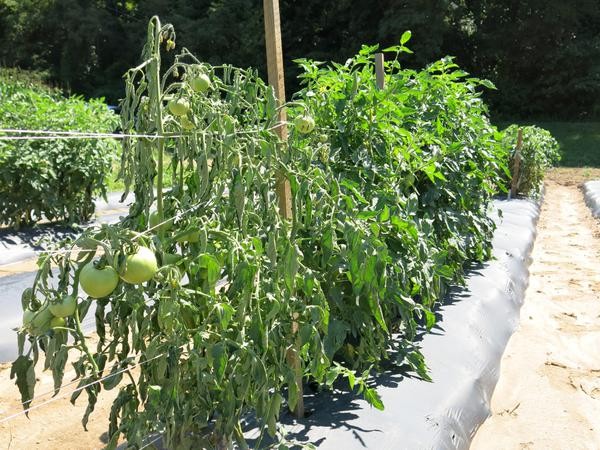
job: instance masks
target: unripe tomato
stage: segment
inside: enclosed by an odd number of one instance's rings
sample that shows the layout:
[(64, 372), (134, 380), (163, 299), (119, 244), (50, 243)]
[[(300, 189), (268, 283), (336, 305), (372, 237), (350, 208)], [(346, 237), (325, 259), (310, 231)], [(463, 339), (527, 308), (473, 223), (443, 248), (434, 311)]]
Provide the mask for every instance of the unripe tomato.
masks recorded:
[(160, 226), (158, 226), (161, 221), (158, 215), (158, 211), (155, 210), (150, 213), (149, 220), (149, 224), (150, 228), (152, 228), (156, 230), (166, 231), (172, 228), (173, 223), (173, 219), (167, 220), (163, 220), (164, 224), (163, 222)]
[(25, 309), (23, 312), (23, 316), (22, 320), (24, 329), (25, 328), (29, 328), (30, 325), (35, 315), (35, 312), (30, 310), (31, 309)]
[(105, 297), (113, 292), (117, 286), (119, 281), (119, 277), (115, 269), (110, 266), (106, 266), (101, 269), (96, 268), (92, 261), (84, 266), (80, 273), (80, 284), (83, 290), (92, 298), (100, 298)]
[(140, 284), (149, 280), (152, 278), (158, 269), (157, 259), (153, 251), (146, 247), (141, 246), (135, 253), (127, 256), (125, 260), (123, 272), (121, 274), (121, 278), (128, 283), (133, 284)]
[(171, 113), (176, 116), (183, 116), (187, 114), (190, 108), (189, 102), (184, 98), (179, 97), (174, 99), (173, 99), (168, 102), (168, 108)]
[(57, 318), (62, 318), (70, 316), (74, 314), (77, 306), (77, 301), (75, 297), (71, 295), (66, 295), (61, 298), (59, 302), (50, 304), (49, 307), (50, 312)]
[(304, 115), (296, 117), (294, 124), (296, 128), (300, 133), (305, 134), (310, 133), (315, 127), (315, 122), (311, 115)]
[(211, 87), (211, 80), (207, 74), (202, 73), (195, 77), (190, 80), (189, 84), (194, 92), (204, 92)]
[(50, 326), (52, 329), (60, 327), (64, 327), (66, 326), (66, 322), (65, 318), (59, 317), (53, 317), (50, 322)]
[(36, 311), (33, 311), (26, 309), (23, 314), (23, 325), (31, 335), (36, 336), (46, 333), (50, 328), (50, 323), (53, 317), (46, 304)]

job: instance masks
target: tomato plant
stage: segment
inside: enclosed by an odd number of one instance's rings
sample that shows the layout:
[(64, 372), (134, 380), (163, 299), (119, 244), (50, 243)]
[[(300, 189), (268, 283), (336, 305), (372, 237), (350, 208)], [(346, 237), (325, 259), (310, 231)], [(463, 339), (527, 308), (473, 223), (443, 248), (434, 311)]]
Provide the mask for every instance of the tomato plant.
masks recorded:
[[(539, 196), (543, 183), (545, 172), (551, 167), (557, 164), (560, 159), (560, 147), (556, 139), (547, 130), (534, 126), (521, 127), (523, 135), (523, 144), (521, 150), (521, 162), (519, 168), (517, 189), (519, 193), (531, 197), (535, 197)], [(515, 176), (514, 169), (515, 167), (514, 160), (516, 148), (518, 125), (512, 125), (503, 131), (503, 144), (506, 150), (510, 155), (510, 178)], [(505, 182), (510, 185), (509, 177), (507, 176)]]
[[(275, 437), (281, 407), (294, 408), (299, 399), (297, 376), (328, 388), (340, 377), (376, 408), (384, 408), (374, 388), (368, 384), (370, 374), (393, 364), (427, 379), (427, 369), (415, 339), (419, 331), (435, 325), (433, 309), (452, 283), (460, 283), (465, 266), (488, 257), (493, 225), (486, 208), (499, 183), (506, 156), (477, 91), (490, 83), (468, 77), (448, 58), (419, 71), (401, 69), (399, 58), (408, 39), (390, 50), (397, 58), (387, 63), (387, 89), (376, 89), (372, 47), (366, 47), (343, 66), (300, 60), (305, 86), (292, 103), (290, 113), (298, 130), (284, 144), (275, 133), (279, 108), (273, 92), (252, 70), (204, 64), (184, 48), (164, 74), (161, 70), (161, 53), (174, 47), (174, 29), (152, 18), (141, 64), (126, 74), (126, 96), (122, 104), (121, 127), (128, 136), (123, 142), (121, 172), (127, 192), (133, 190), (136, 200), (120, 223), (87, 229), (78, 240), (62, 242), (59, 251), (42, 256), (36, 281), (23, 300), (23, 308), (35, 311), (68, 294), (78, 299), (80, 285), (86, 294), (65, 324), (75, 344), (67, 347), (65, 333), (50, 329), (38, 336), (24, 327), (19, 335), (20, 355), (13, 365), (24, 402), (28, 403), (34, 394), (30, 374), (41, 346), (44, 350), (58, 389), (69, 349), (80, 352), (74, 367), (88, 398), (85, 425), (101, 390), (119, 388), (110, 416), (108, 448), (114, 448), (122, 435), (131, 447), (143, 447), (146, 437), (159, 432), (167, 448), (226, 448), (234, 442), (245, 447), (241, 418), (252, 415), (261, 430)], [(285, 220), (279, 215), (275, 181), (282, 175), (291, 181), (293, 220)], [(79, 323), (94, 308), (98, 341), (90, 348)], [(207, 90), (195, 89), (190, 81), (204, 73), (211, 81)], [(168, 190), (163, 184), (163, 168), (172, 171), (174, 183)], [(49, 282), (52, 266), (58, 267), (58, 287)], [(172, 106), (173, 99), (186, 99), (185, 111)], [(30, 353), (22, 351), (26, 337), (32, 344)], [(156, 139), (130, 137), (157, 133)], [(299, 373), (287, 360), (299, 360)], [(166, 151), (170, 154), (169, 167), (164, 168)], [(35, 320), (26, 312), (28, 324)]]

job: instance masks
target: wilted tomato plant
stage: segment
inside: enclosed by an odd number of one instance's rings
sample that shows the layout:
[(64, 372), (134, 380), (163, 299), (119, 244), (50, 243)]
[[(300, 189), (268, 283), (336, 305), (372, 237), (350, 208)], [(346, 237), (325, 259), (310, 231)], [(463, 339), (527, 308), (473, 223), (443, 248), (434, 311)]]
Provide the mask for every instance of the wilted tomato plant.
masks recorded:
[[(42, 350), (46, 351), (45, 367), (52, 369), (59, 390), (68, 357), (72, 358), (80, 382), (73, 401), (85, 390), (89, 405), (83, 420), (85, 425), (102, 390), (120, 389), (111, 411), (109, 435), (111, 449), (123, 435), (132, 447), (142, 447), (154, 433), (160, 433), (167, 448), (227, 447), (233, 439), (245, 446), (240, 420), (243, 415), (252, 412), (263, 428), (274, 435), (285, 388), (289, 408), (297, 402), (296, 371), (288, 365), (289, 352), (312, 353), (311, 365), (300, 368), (318, 381), (323, 381), (331, 364), (323, 348), (322, 337), (327, 333), (329, 308), (315, 275), (304, 267), (291, 223), (280, 219), (275, 192), (276, 173), (292, 177), (289, 152), (273, 131), (278, 113), (273, 91), (252, 72), (227, 66), (213, 67), (202, 63), (184, 49), (170, 68), (161, 74), (161, 51), (175, 42), (174, 30), (152, 18), (141, 65), (128, 72), (121, 118), (124, 133), (157, 137), (129, 138), (124, 141), (121, 173), (127, 189), (134, 189), (136, 199), (127, 217), (118, 224), (90, 229), (74, 242), (66, 241), (39, 260), (40, 270), (25, 302), (26, 316), (19, 335), (20, 355), (13, 367), (26, 406), (34, 395), (35, 379), (30, 376)], [(95, 317), (97, 339), (87, 338), (80, 323), (91, 314)], [(78, 304), (72, 315), (67, 315), (65, 326), (51, 330), (52, 306), (60, 318), (72, 309), (73, 300)], [(166, 191), (162, 181), (164, 171), (173, 171), (174, 186)], [(57, 286), (50, 283), (53, 276), (59, 277)], [(168, 152), (170, 165), (166, 167), (164, 154)], [(369, 389), (358, 377), (357, 386)], [(26, 339), (32, 344), (27, 351), (24, 345)], [(67, 332), (75, 343), (67, 344)], [(335, 375), (345, 372), (335, 367)]]

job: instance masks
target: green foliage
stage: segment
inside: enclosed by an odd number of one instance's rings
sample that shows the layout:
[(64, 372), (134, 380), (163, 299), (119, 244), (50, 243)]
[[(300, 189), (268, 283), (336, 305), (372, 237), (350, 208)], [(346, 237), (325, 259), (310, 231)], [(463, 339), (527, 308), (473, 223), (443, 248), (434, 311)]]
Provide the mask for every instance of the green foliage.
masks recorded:
[[(23, 224), (31, 224), (43, 218), (51, 220), (83, 221), (88, 219), (94, 210), (93, 197), (99, 194), (105, 195), (104, 179), (109, 171), (115, 150), (115, 144), (107, 140), (89, 139), (71, 139), (57, 138), (50, 140), (0, 140), (0, 223), (18, 227)], [(1, 71), (0, 76), (0, 129), (102, 132), (112, 132), (116, 125), (116, 117), (107, 108), (102, 100), (84, 101), (79, 97), (64, 98), (56, 90), (42, 86), (39, 81), (28, 79), (26, 75), (12, 71)]]
[[(299, 133), (292, 134), (294, 152), (300, 147), (311, 156), (292, 184), (297, 220), (305, 225), (299, 229), (303, 263), (321, 277), (330, 308), (331, 326), (326, 340), (332, 356), (340, 352), (350, 368), (363, 371), (372, 366), (382, 368), (388, 360), (407, 364), (420, 375), (427, 371), (413, 342), (419, 319), (430, 328), (433, 320), (432, 308), (444, 295), (449, 285), (462, 281), (463, 267), (469, 263), (486, 259), (494, 226), (487, 213), (488, 203), (497, 190), (506, 156), (498, 141), (499, 135), (490, 124), (478, 92), (480, 86), (490, 82), (470, 78), (449, 59), (440, 60), (422, 71), (402, 70), (396, 57), (409, 49), (402, 45), (386, 50), (396, 58), (386, 63), (386, 85), (384, 90), (376, 90), (373, 53), (377, 47), (364, 47), (358, 55), (345, 63), (325, 67), (313, 61), (298, 60), (304, 71), (303, 82), (306, 86), (297, 97), (301, 104), (296, 113), (303, 115), (305, 110), (314, 117), (319, 131), (307, 137)], [(405, 32), (400, 42), (405, 43), (411, 35)]]
[[(376, 90), (371, 46), (346, 63), (323, 67), (314, 61), (302, 60), (305, 87), (291, 107), (290, 115), (312, 115), (317, 127), (310, 133), (293, 129), (286, 144), (274, 133), (279, 113), (273, 91), (252, 71), (202, 63), (185, 49), (174, 57), (174, 64), (163, 73), (160, 69), (164, 51), (174, 47), (174, 29), (152, 18), (140, 65), (126, 74), (126, 96), (122, 104), (121, 126), (126, 133), (159, 133), (164, 139), (124, 139), (122, 173), (126, 187), (137, 195), (127, 218), (117, 224), (87, 229), (77, 241), (65, 241), (39, 260), (40, 271), (22, 306), (35, 314), (67, 293), (78, 298), (78, 310), (66, 322), (73, 344), (67, 345), (66, 332), (53, 330), (35, 336), (25, 327), (19, 332), (20, 355), (12, 367), (25, 402), (33, 398), (32, 369), (42, 349), (59, 389), (69, 348), (79, 354), (73, 365), (88, 398), (84, 427), (102, 390), (119, 389), (110, 414), (109, 448), (114, 448), (123, 434), (131, 447), (142, 447), (150, 434), (161, 433), (166, 448), (226, 448), (232, 440), (245, 447), (240, 420), (253, 414), (262, 433), (277, 436), (277, 421), (283, 404), (293, 409), (299, 398), (297, 376), (329, 388), (340, 378), (377, 409), (385, 408), (375, 389), (368, 383), (371, 373), (393, 363), (428, 380), (427, 368), (415, 342), (417, 330), (435, 325), (434, 308), (451, 284), (461, 282), (465, 265), (488, 257), (493, 224), (486, 207), (497, 186), (506, 156), (477, 91), (490, 83), (470, 78), (449, 59), (439, 61), (422, 71), (403, 70), (396, 59), (387, 64), (387, 88)], [(152, 248), (161, 267), (150, 282), (139, 284), (120, 282), (114, 291), (98, 301), (85, 296), (79, 287), (81, 269), (96, 257), (100, 265), (110, 265), (122, 275), (124, 260), (140, 246)], [(291, 181), (293, 220), (280, 217), (276, 188), (281, 177)], [(81, 319), (95, 313), (98, 341), (92, 349), (81, 330)], [(203, 93), (192, 90), (190, 80), (202, 74), (209, 76), (212, 87)], [(168, 103), (179, 100), (190, 107), (184, 115), (172, 115)], [(161, 175), (165, 167), (173, 173), (173, 186), (165, 191)], [(407, 32), (391, 53), (406, 52)], [(58, 286), (50, 283), (51, 267), (58, 267)], [(32, 345), (26, 353), (22, 344), (26, 337)]]
[[(523, 195), (533, 197), (537, 197), (542, 187), (545, 173), (549, 168), (557, 164), (560, 160), (560, 148), (559, 144), (549, 131), (535, 126), (530, 126), (520, 127), (517, 125), (511, 125), (504, 131), (503, 144), (510, 155), (511, 178), (515, 177), (515, 162), (516, 146), (518, 129), (522, 127), (523, 144), (520, 152), (521, 160), (518, 176), (517, 191)], [(507, 180), (507, 185), (510, 185), (510, 180)]]
[[(379, 44), (383, 47), (395, 44), (402, 31), (411, 29), (415, 38), (414, 54), (405, 55), (404, 62), (415, 68), (446, 55), (454, 55), (462, 66), (477, 76), (490, 79), (499, 87), (499, 92), (490, 91), (484, 94), (494, 116), (510, 118), (522, 117), (575, 119), (597, 117), (600, 113), (600, 50), (598, 31), (600, 27), (600, 2), (594, 0), (550, 1), (528, 0), (508, 2), (504, 0), (455, 1), (439, 0), (370, 1), (366, 0), (281, 0), (281, 21), (288, 93), (296, 92), (298, 71), (291, 61), (297, 58), (344, 61), (356, 53), (362, 43)], [(2, 64), (46, 71), (63, 87), (88, 96), (106, 96), (112, 103), (123, 97), (122, 74), (135, 63), (146, 22), (155, 13), (174, 24), (182, 37), (178, 43), (188, 48), (202, 60), (217, 65), (227, 61), (239, 67), (255, 67), (263, 77), (266, 73), (262, 2), (255, 0), (86, 0), (0, 0), (0, 60)]]
[(530, 117), (542, 119), (559, 118), (570, 120), (598, 117), (600, 101), (600, 51), (598, 30), (600, 26), (600, 2), (593, 0), (577, 0), (572, 2), (531, 0), (512, 2), (501, 0), (457, 1), (448, 10), (447, 22), (449, 26), (444, 41), (444, 51), (457, 56), (468, 69), (481, 76), (491, 78), (499, 88), (498, 92), (491, 92), (487, 97), (495, 116), (512, 120), (516, 117)]

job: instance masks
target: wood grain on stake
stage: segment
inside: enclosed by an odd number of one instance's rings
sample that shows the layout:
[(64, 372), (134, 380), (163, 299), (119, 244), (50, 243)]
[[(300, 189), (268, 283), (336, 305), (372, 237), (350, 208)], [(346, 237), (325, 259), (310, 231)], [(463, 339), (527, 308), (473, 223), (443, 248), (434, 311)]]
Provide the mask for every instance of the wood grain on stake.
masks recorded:
[[(281, 35), (279, 5), (279, 0), (263, 0), (268, 73), (269, 84), (273, 87), (279, 107), (285, 102), (285, 89), (283, 63)], [(292, 220), (291, 191), (289, 180), (281, 173), (277, 175), (276, 186), (280, 213), (284, 219)], [(296, 373), (296, 383), (298, 391), (298, 400), (293, 412), (296, 417), (304, 417), (304, 410), (302, 380), (302, 369), (298, 354), (298, 344), (295, 348), (291, 348), (287, 354), (287, 360)], [(280, 108), (278, 114), (279, 125), (276, 131), (284, 145), (287, 140), (288, 134), (286, 122), (287, 117), (285, 108)], [(295, 321), (292, 326), (292, 332), (297, 335), (298, 325)]]
[[(268, 74), (268, 79), (269, 83), (273, 88), (280, 107), (285, 101), (285, 88), (282, 49), (279, 10), (279, 0), (264, 0), (264, 16), (267, 58)], [(291, 190), (289, 181), (281, 173), (277, 180), (277, 192), (279, 200), (279, 206), (282, 216), (286, 219), (292, 219), (291, 198)], [(275, 129), (282, 142), (287, 141), (288, 133), (286, 122), (287, 118), (285, 108), (279, 108), (278, 121), (280, 125)]]

